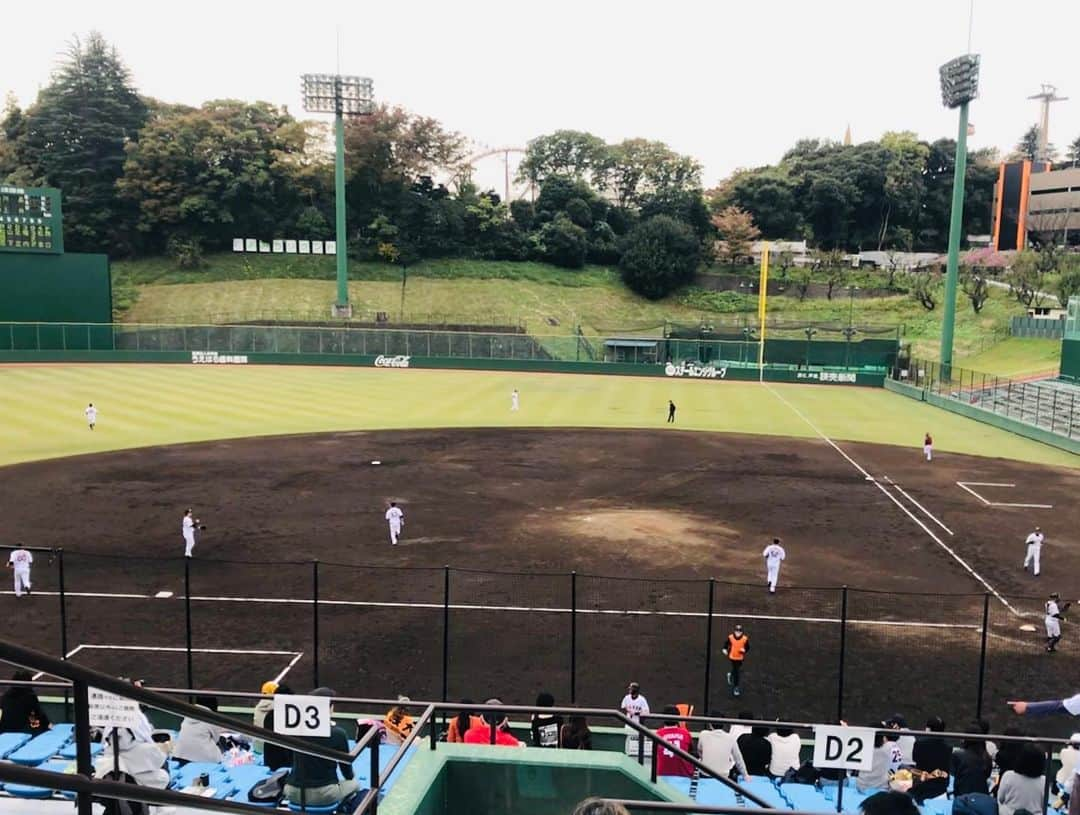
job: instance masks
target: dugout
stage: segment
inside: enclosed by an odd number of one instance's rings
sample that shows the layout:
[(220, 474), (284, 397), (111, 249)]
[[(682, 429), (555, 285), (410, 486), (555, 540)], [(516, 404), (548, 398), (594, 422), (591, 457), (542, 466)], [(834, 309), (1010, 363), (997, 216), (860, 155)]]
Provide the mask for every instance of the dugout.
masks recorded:
[(667, 342), (662, 338), (634, 337), (615, 337), (604, 340), (604, 362), (640, 363), (656, 363), (661, 361), (659, 356), (661, 344)]
[(112, 318), (112, 298), (110, 265), (107, 255), (74, 253), (56, 254), (5, 253), (0, 254), (0, 322), (23, 323), (110, 323)]

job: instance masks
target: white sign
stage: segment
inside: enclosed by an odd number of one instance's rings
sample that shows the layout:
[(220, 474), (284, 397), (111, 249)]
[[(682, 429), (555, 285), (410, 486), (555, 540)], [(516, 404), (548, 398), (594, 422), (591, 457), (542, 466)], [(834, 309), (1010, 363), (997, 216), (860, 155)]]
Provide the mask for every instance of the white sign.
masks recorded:
[(324, 245), (325, 253), (328, 254), (336, 254), (336, 241), (326, 241)]
[(374, 362), (374, 367), (399, 368), (409, 368), (411, 356), (405, 355), (389, 356), (379, 355)]
[(258, 243), (257, 239), (251, 238), (247, 238), (245, 241), (245, 251), (250, 252), (258, 252)]
[(272, 249), (273, 253), (284, 253), (285, 249), (284, 244), (284, 240), (276, 239), (272, 241)]
[(94, 688), (88, 688), (89, 708), (89, 722), (92, 727), (111, 728), (129, 728), (133, 729), (142, 726), (143, 717), (136, 701)]
[(665, 366), (665, 375), (671, 377), (712, 378), (726, 378), (726, 367), (718, 368), (712, 365), (700, 365), (693, 363), (684, 363), (677, 365), (669, 362)]
[(310, 254), (310, 241), (306, 240), (298, 240), (298, 252), (301, 254)]
[(233, 238), (233, 252), (244, 252), (244, 239), (240, 238)]
[(862, 771), (871, 770), (874, 746), (874, 730), (870, 728), (818, 725), (815, 730), (813, 766), (817, 768), (833, 768)]
[(271, 253), (271, 244), (267, 241), (258, 240), (258, 251), (261, 253)]
[(297, 240), (293, 239), (285, 239), (285, 252), (288, 253), (293, 254), (297, 253)]
[(192, 364), (248, 364), (248, 355), (237, 355), (221, 354), (215, 351), (192, 351)]
[(273, 696), (274, 732), (282, 735), (328, 737), (331, 733), (331, 698), (322, 696), (282, 695)]
[(312, 241), (311, 244), (313, 254), (323, 254), (323, 241)]

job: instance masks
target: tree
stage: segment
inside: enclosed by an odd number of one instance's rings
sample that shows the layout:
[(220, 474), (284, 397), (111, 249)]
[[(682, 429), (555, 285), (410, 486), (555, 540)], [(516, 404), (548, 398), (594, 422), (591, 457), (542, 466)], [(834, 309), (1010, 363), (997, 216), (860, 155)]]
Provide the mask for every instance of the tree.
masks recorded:
[(794, 265), (794, 254), (789, 250), (783, 250), (772, 255), (772, 262), (778, 270), (778, 275), (779, 279), (784, 280), (788, 277), (788, 272)]
[(725, 263), (733, 265), (750, 256), (752, 243), (760, 237), (760, 232), (755, 225), (751, 215), (735, 206), (730, 206), (713, 216), (712, 223), (716, 228), (719, 238), (715, 248), (716, 255)]
[(926, 311), (934, 311), (941, 293), (941, 269), (926, 268), (913, 270), (912, 274), (913, 282), (911, 292), (913, 297)]
[(1037, 158), (1038, 150), (1040, 128), (1038, 124), (1032, 124), (1024, 133), (1014, 148), (1014, 150), (1010, 157), (1017, 159), (1024, 159), (1033, 161)]
[(919, 140), (911, 131), (885, 133), (880, 141), (889, 153), (885, 167), (884, 194), (882, 200), (880, 228), (878, 232), (877, 249), (881, 250), (890, 235), (891, 219), (907, 224), (916, 215), (922, 194), (923, 174), (930, 147)]
[(1066, 157), (1071, 163), (1073, 167), (1080, 166), (1080, 135), (1067, 147)]
[(553, 176), (560, 176), (596, 184), (604, 171), (607, 158), (607, 146), (603, 140), (590, 133), (571, 130), (560, 130), (531, 140), (527, 144), (525, 156), (518, 168), (517, 177), (519, 181), (540, 185)]
[(836, 249), (831, 250), (814, 250), (811, 255), (814, 272), (827, 284), (827, 299), (831, 301), (836, 288), (844, 283), (848, 278), (849, 269), (844, 266), (845, 260), (844, 253)]
[(766, 239), (790, 239), (798, 237), (801, 224), (800, 210), (796, 203), (796, 186), (783, 168), (764, 167), (758, 169), (737, 171), (716, 190), (711, 192), (711, 207), (718, 212), (728, 206), (736, 206), (750, 213)]
[(1080, 257), (1074, 255), (1070, 256), (1061, 272), (1056, 285), (1056, 294), (1062, 308), (1066, 308), (1070, 299), (1075, 296), (1080, 296)]
[(684, 189), (700, 187), (701, 166), (695, 159), (678, 154), (661, 142), (642, 139), (628, 139), (609, 148), (600, 187), (614, 191), (618, 207), (639, 206), (646, 195), (668, 188)]
[(625, 237), (619, 264), (623, 280), (630, 289), (649, 299), (659, 299), (693, 280), (701, 259), (700, 242), (689, 226), (668, 216), (658, 215), (643, 221)]
[(967, 265), (962, 265), (959, 270), (959, 280), (962, 291), (968, 298), (975, 314), (980, 313), (990, 295), (989, 285), (984, 275), (977, 270)]
[(123, 173), (126, 146), (136, 139), (147, 117), (147, 107), (131, 83), (130, 73), (115, 50), (95, 31), (83, 42), (75, 38), (69, 45), (64, 59), (49, 85), (42, 89), (18, 125), (20, 131), (14, 145), (15, 160), (23, 180), (31, 184), (60, 187), (64, 194), (65, 246), (70, 251), (107, 251), (123, 254), (131, 250), (131, 231), (137, 207), (117, 198), (116, 183)]
[(1006, 277), (1011, 292), (1018, 302), (1027, 307), (1040, 307), (1046, 298), (1043, 292), (1048, 267), (1056, 266), (1053, 256), (1055, 252), (1054, 244), (1049, 244), (1050, 249), (1037, 251), (1029, 249), (1019, 252), (1014, 259), (1013, 264)]
[(588, 240), (586, 231), (572, 222), (565, 214), (560, 213), (555, 219), (544, 225), (537, 235), (539, 245), (538, 249), (542, 258), (555, 265), (567, 268), (580, 268), (584, 265), (588, 252)]
[[(692, 229), (703, 244), (710, 243), (714, 237), (715, 229), (701, 189), (696, 187), (665, 186), (642, 197), (639, 202), (639, 216), (643, 221), (661, 214), (686, 223)], [(607, 217), (620, 210), (612, 208)]]
[(795, 286), (799, 301), (803, 302), (806, 298), (808, 294), (812, 280), (812, 267), (804, 265), (796, 268), (793, 274), (793, 282)]

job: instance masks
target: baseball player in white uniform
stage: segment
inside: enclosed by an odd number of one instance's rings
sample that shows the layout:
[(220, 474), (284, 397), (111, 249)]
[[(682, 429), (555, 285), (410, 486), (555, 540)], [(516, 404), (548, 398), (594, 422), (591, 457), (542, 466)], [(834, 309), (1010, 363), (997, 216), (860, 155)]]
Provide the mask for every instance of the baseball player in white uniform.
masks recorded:
[(91, 402), (84, 411), (88, 424), (90, 430), (93, 431), (96, 424), (97, 414), (97, 410)]
[(1041, 547), (1045, 537), (1040, 527), (1035, 527), (1035, 530), (1026, 537), (1026, 554), (1023, 565), (1023, 567), (1026, 571), (1030, 562), (1034, 576), (1039, 576), (1040, 572), (1040, 561)]
[(1061, 638), (1060, 620), (1071, 603), (1060, 604), (1060, 596), (1057, 592), (1050, 594), (1045, 604), (1045, 624), (1047, 635), (1047, 642), (1046, 651), (1055, 653), (1057, 644)]
[(184, 514), (182, 522), (182, 534), (185, 544), (185, 557), (192, 557), (195, 544), (195, 536), (196, 528), (199, 524), (199, 520), (194, 518), (192, 509), (188, 508)]
[(25, 591), (28, 596), (31, 592), (31, 568), (33, 557), (31, 552), (23, 548), (18, 548), (10, 553), (7, 567), (13, 570), (14, 582), (14, 592), (17, 597), (21, 597)]
[(392, 545), (396, 545), (402, 530), (404, 519), (402, 510), (392, 501), (385, 514), (389, 527), (390, 537)]
[(786, 558), (786, 553), (779, 538), (774, 538), (772, 544), (768, 545), (763, 551), (763, 556), (766, 562), (767, 574), (767, 581), (770, 593), (775, 593), (776, 586), (782, 561)]
[(519, 394), (517, 389), (513, 389), (511, 396), (511, 411), (515, 412), (519, 410)]

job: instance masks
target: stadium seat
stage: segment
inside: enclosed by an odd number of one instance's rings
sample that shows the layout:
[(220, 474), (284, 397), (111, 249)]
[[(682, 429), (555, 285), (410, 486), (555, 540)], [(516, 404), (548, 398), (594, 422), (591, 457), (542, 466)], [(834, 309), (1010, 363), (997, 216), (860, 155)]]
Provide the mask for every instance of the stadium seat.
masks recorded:
[(835, 811), (835, 798), (829, 800), (822, 791), (817, 789), (814, 785), (809, 784), (787, 783), (780, 786), (780, 791), (794, 809), (813, 812), (824, 812)]
[[(31, 799), (47, 799), (53, 797), (54, 789), (9, 783), (5, 787), (5, 791), (13, 797)], [(41, 764), (38, 768), (46, 771), (60, 773), (66, 773), (73, 770), (73, 762), (66, 760), (52, 759)]]
[(9, 754), (8, 761), (25, 766), (38, 766), (54, 756), (71, 738), (73, 730), (73, 725), (57, 725), (52, 729), (33, 738), (18, 749)]
[(219, 763), (200, 762), (193, 762), (183, 766), (172, 772), (170, 786), (178, 789), (190, 786), (200, 775), (205, 774), (210, 776), (210, 786), (216, 787), (218, 782), (228, 781), (229, 773)]
[(790, 809), (791, 807), (771, 780), (764, 778), (756, 777), (751, 780), (740, 782), (740, 786), (770, 804), (773, 808), (782, 809)]
[(256, 806), (272, 807), (276, 805), (272, 802), (259, 804), (249, 800), (249, 793), (255, 786), (270, 775), (271, 771), (263, 765), (255, 763), (233, 767), (229, 769), (230, 776), (232, 784), (235, 789), (229, 800), (241, 802)]
[(697, 801), (701, 804), (730, 807), (740, 805), (735, 792), (718, 780), (709, 778), (701, 778), (698, 784)]
[(308, 805), (303, 809), (299, 803), (287, 802), (287, 803), (289, 811), (296, 812), (300, 812), (305, 811), (314, 815), (332, 815), (337, 809), (341, 802), (319, 806)]
[(22, 733), (2, 733), (0, 736), (0, 760), (5, 759), (11, 754), (26, 744), (31, 738), (30, 734)]
[(691, 787), (692, 778), (684, 776), (659, 776), (657, 780), (665, 783), (679, 791), (681, 793), (689, 796)]
[[(77, 759), (77, 745), (73, 740), (61, 748), (58, 752), (60, 758), (72, 760)], [(91, 759), (96, 757), (103, 751), (103, 744), (98, 742), (90, 742), (90, 749)]]

